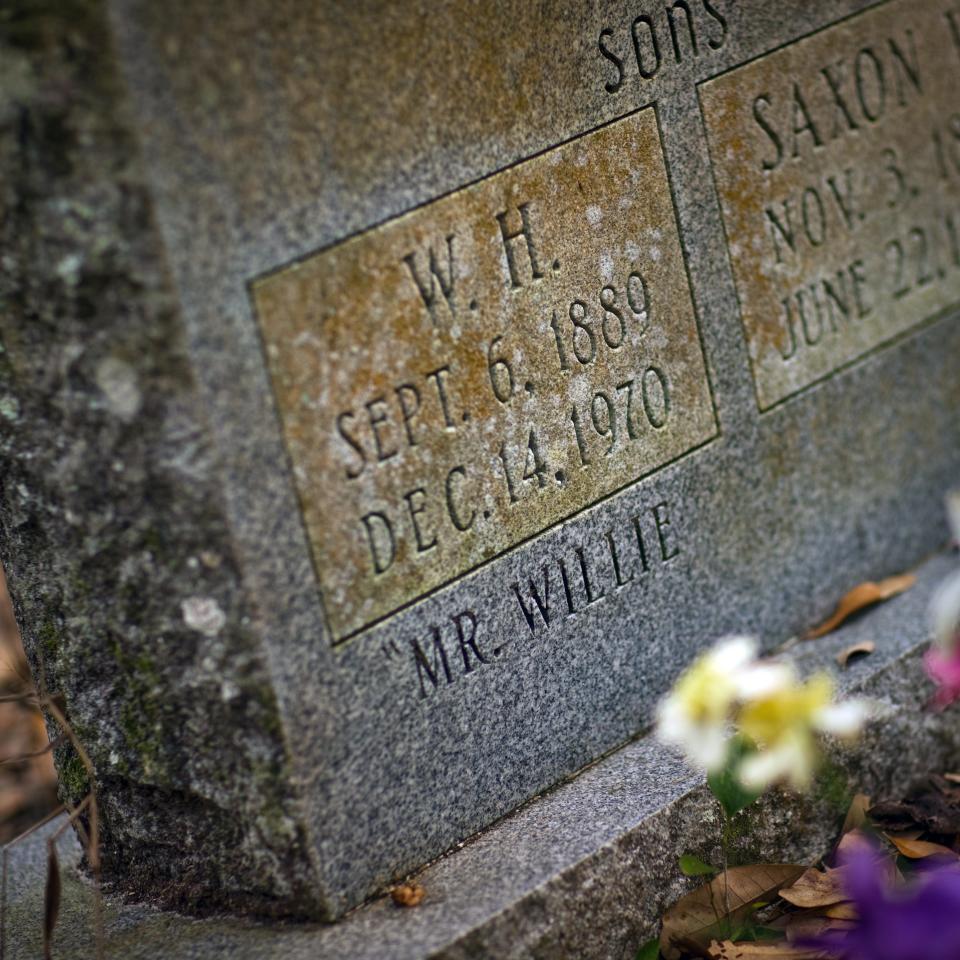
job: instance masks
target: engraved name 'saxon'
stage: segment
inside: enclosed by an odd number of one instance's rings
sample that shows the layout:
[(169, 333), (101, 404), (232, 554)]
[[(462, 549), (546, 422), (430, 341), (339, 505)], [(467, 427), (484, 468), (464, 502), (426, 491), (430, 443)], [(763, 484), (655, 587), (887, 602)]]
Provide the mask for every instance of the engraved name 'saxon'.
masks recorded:
[(715, 436), (716, 421), (653, 107), (591, 132), (255, 282), (252, 289), (274, 390), (333, 639), (343, 640), (409, 603), (682, 455)]
[(960, 300), (960, 105), (955, 94), (960, 77), (960, 5), (954, 0), (893, 0), (706, 82), (699, 89), (729, 248), (761, 409), (769, 407)]

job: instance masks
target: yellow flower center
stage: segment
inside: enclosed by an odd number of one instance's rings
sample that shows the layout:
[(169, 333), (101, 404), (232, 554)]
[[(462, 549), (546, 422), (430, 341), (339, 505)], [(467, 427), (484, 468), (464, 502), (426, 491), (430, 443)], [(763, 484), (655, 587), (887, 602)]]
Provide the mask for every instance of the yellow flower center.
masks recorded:
[(692, 721), (698, 724), (718, 724), (724, 721), (736, 692), (733, 682), (715, 668), (708, 658), (701, 658), (680, 679), (675, 687), (674, 696)]
[(746, 704), (742, 709), (737, 719), (737, 725), (742, 732), (760, 745), (771, 745), (785, 736), (811, 729), (816, 714), (831, 703), (834, 690), (833, 680), (826, 674), (819, 674), (812, 677), (805, 683), (799, 683), (768, 696)]

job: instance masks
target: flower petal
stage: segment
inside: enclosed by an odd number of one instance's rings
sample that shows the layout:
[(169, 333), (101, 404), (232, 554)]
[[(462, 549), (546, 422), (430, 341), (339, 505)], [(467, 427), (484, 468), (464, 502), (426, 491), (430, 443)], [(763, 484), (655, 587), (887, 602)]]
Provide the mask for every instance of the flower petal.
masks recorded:
[(729, 747), (729, 737), (726, 731), (718, 728), (704, 727), (699, 732), (699, 736), (694, 740), (689, 741), (685, 746), (688, 755), (692, 761), (711, 772), (721, 769), (725, 764)]
[(746, 666), (755, 658), (758, 648), (757, 640), (748, 636), (731, 636), (719, 640), (708, 655), (712, 668), (724, 674), (731, 674)]
[(784, 737), (776, 746), (762, 749), (745, 758), (739, 767), (738, 778), (744, 787), (753, 790), (765, 789), (777, 782), (789, 779), (793, 785), (802, 788), (808, 784), (812, 773), (815, 758), (810, 745), (805, 737)]
[(960, 488), (956, 488), (947, 494), (946, 499), (948, 518), (953, 536), (953, 539), (960, 544)]
[(668, 697), (660, 703), (657, 712), (657, 736), (665, 742), (682, 745), (694, 735), (694, 726), (686, 710), (673, 698)]
[(755, 665), (741, 672), (736, 679), (737, 692), (739, 697), (746, 700), (759, 699), (773, 695), (786, 689), (795, 683), (796, 673), (790, 664), (768, 662)]
[(935, 695), (934, 702), (937, 707), (942, 708), (950, 705), (960, 698), (960, 650), (956, 650), (946, 653), (936, 646), (931, 646), (924, 655), (924, 666), (929, 677), (936, 683), (938, 688)]
[(868, 701), (860, 699), (851, 699), (837, 703), (832, 704), (818, 711), (814, 718), (814, 726), (821, 732), (833, 735), (842, 738), (852, 738), (858, 735), (866, 722), (870, 719), (873, 712), (873, 706)]
[(935, 642), (943, 649), (949, 649), (956, 644), (957, 636), (960, 631), (960, 571), (950, 576), (939, 585), (931, 600), (930, 607), (931, 624)]

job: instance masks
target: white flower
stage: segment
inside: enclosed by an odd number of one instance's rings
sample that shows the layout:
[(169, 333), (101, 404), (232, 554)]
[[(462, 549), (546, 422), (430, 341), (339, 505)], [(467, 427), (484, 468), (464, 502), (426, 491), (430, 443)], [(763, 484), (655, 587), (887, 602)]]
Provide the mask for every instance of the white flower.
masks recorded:
[(934, 642), (946, 652), (952, 651), (957, 645), (960, 634), (960, 572), (951, 575), (938, 586), (930, 602), (930, 613)]
[(870, 714), (872, 707), (864, 700), (850, 700), (838, 703), (833, 702), (834, 684), (828, 674), (818, 674), (801, 683), (793, 673), (789, 682), (769, 694), (744, 703), (736, 719), (737, 726), (757, 747), (756, 752), (749, 754), (740, 765), (738, 776), (744, 786), (753, 789), (763, 789), (779, 781), (788, 781), (796, 790), (809, 786), (819, 756), (818, 734), (829, 734), (847, 739), (857, 736)]
[(681, 747), (691, 761), (709, 770), (720, 769), (726, 761), (732, 711), (735, 704), (745, 697), (755, 696), (758, 692), (773, 693), (784, 680), (783, 670), (778, 664), (760, 664), (756, 662), (757, 644), (751, 637), (735, 636), (721, 640), (710, 650), (698, 658), (678, 680), (669, 696), (662, 701), (657, 714), (657, 733), (662, 741)]
[(774, 783), (787, 781), (796, 789), (804, 789), (812, 779), (818, 754), (809, 736), (802, 731), (788, 731), (771, 746), (759, 750), (746, 756), (739, 765), (738, 778), (743, 786), (751, 790), (763, 790)]
[(795, 673), (790, 665), (771, 661), (753, 664), (750, 670), (744, 672), (738, 679), (738, 695), (741, 700), (748, 701), (774, 695), (779, 691), (789, 687), (795, 680)]
[(678, 680), (659, 708), (657, 734), (663, 741), (681, 747), (689, 759), (710, 771), (721, 769), (730, 761), (730, 739), (734, 732), (741, 734), (753, 745), (734, 772), (745, 786), (759, 790), (783, 780), (799, 789), (809, 785), (819, 758), (818, 735), (827, 734), (845, 738), (856, 737), (872, 710), (866, 701), (834, 702), (834, 683), (827, 674), (818, 674), (802, 683), (792, 664), (773, 661), (757, 661), (757, 643), (748, 637), (733, 637), (723, 640), (696, 660)]
[(821, 708), (812, 718), (812, 724), (818, 732), (831, 735), (841, 739), (849, 740), (857, 737), (867, 722), (875, 712), (874, 705), (863, 699), (850, 699)]
[(697, 720), (683, 703), (670, 696), (660, 706), (657, 717), (657, 734), (663, 742), (680, 747), (693, 763), (708, 770), (714, 770), (722, 768), (726, 760), (729, 736), (728, 727), (723, 723), (710, 724)]
[(960, 488), (956, 488), (948, 493), (946, 499), (948, 518), (954, 541), (960, 544)]

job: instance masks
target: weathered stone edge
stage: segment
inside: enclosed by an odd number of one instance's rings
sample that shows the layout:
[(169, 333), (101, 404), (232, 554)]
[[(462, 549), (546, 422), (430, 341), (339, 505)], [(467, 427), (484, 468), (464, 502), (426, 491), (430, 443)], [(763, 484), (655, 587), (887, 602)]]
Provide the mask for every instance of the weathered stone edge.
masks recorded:
[[(193, 376), (125, 86), (118, 72), (105, 0), (17, 0), (0, 15), (0, 183), (0, 463), (0, 550), (28, 656), (47, 691), (61, 696), (72, 726), (93, 758), (100, 788), (104, 870), (132, 893), (199, 910), (228, 905), (267, 912), (325, 915), (324, 895), (315, 874), (292, 779), (283, 723), (221, 501), (217, 459)], [(71, 748), (56, 751), (63, 795), (76, 803), (87, 791), (86, 771)]]

